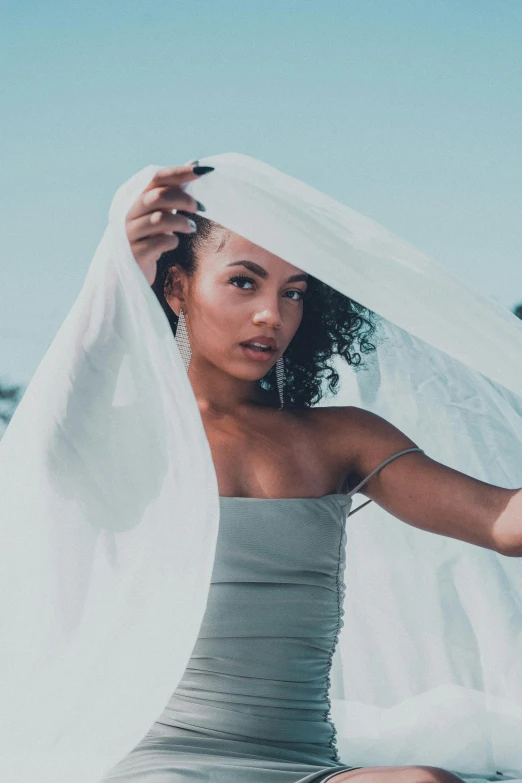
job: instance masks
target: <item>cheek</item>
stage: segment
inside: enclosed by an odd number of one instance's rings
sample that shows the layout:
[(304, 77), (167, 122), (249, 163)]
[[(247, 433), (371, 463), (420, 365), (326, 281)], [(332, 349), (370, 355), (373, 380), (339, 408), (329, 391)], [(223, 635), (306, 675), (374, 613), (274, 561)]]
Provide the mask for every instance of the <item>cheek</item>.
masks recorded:
[(288, 343), (292, 342), (296, 336), (299, 331), (303, 321), (303, 317), (304, 313), (301, 307), (301, 311), (299, 313), (295, 313), (293, 317), (289, 319), (289, 326)]
[(304, 314), (304, 310), (303, 305), (298, 305), (290, 309), (289, 307), (289, 312), (288, 317), (289, 321), (292, 325), (294, 333), (298, 330), (302, 322)]
[(193, 308), (196, 320), (196, 325), (194, 329), (194, 334), (203, 349), (205, 345), (218, 346), (227, 346), (239, 331), (241, 319), (240, 313), (230, 306), (230, 302), (224, 294), (223, 288), (217, 283), (211, 286), (200, 287), (193, 298)]

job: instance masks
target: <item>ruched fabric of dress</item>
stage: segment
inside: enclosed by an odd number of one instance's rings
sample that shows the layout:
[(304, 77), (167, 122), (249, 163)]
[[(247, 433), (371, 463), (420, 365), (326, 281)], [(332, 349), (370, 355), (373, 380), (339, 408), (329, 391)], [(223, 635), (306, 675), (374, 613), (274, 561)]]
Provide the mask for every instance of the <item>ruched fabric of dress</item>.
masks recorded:
[[(76, 302), (42, 360), (0, 444), (0, 631), (0, 779), (15, 783), (97, 783), (139, 745), (163, 712), (182, 680), (197, 642), (211, 592), (222, 506), (211, 454), (199, 410), (165, 314), (131, 253), (124, 226), (127, 211), (161, 165), (143, 168), (118, 190), (109, 211), (109, 221)], [(346, 524), (343, 620), (331, 665), (331, 711), (340, 763), (349, 766), (422, 764), (444, 767), (468, 780), (522, 779), (522, 572), (519, 559), (408, 527), (371, 503)], [(340, 364), (341, 392), (321, 404), (360, 404), (396, 424), (431, 457), (478, 478), (506, 487), (522, 486), (522, 323), (493, 300), (476, 294), (450, 272), (380, 226), (297, 179), (249, 156), (230, 153), (199, 159), (216, 170), (186, 186), (187, 191), (206, 205), (206, 216), (281, 257), (376, 312), (380, 319), (378, 351), (359, 374)], [(309, 518), (300, 504), (303, 527)]]
[(351, 767), (339, 766), (335, 744), (335, 729), (329, 718), (329, 678), (331, 659), (341, 621), (344, 557), (345, 515), (350, 500), (344, 495), (330, 495), (317, 499), (263, 499), (220, 497), (220, 526), (208, 603), (195, 647), (179, 685), (146, 737), (106, 778), (107, 783), (178, 783), (185, 781), (227, 781), (234, 783), (315, 783), (326, 778), (326, 773)]
[[(340, 763), (336, 741), (336, 730), (331, 718), (330, 688), (332, 660), (343, 618), (346, 524), (353, 492), (346, 494), (334, 493), (318, 498), (274, 498), (220, 497), (220, 527), (207, 607), (192, 655), (177, 689), (144, 739), (104, 779), (104, 783), (170, 783), (218, 781), (233, 783), (320, 783), (355, 767)], [(395, 458), (419, 449), (409, 449), (396, 453)]]

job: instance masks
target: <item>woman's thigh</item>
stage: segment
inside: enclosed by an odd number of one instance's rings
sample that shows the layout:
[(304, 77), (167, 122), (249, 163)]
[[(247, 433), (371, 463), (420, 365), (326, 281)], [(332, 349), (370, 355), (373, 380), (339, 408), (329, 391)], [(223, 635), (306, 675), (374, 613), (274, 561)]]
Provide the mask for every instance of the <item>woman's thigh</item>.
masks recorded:
[(354, 770), (346, 771), (327, 779), (328, 783), (344, 783), (350, 781), (350, 783), (462, 783), (462, 779), (450, 772), (441, 768), (430, 766), (381, 766), (377, 767), (366, 767)]

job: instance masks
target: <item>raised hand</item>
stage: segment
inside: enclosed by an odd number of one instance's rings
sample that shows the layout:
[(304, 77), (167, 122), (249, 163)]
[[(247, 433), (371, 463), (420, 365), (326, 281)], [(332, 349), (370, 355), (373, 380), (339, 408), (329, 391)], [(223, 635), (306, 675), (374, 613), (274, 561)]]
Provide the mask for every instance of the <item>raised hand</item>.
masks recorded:
[(180, 166), (169, 167), (159, 170), (128, 212), (126, 218), (126, 231), (134, 257), (151, 286), (156, 276), (157, 262), (163, 252), (178, 247), (179, 239), (176, 232), (190, 233), (196, 230), (195, 222), (182, 215), (172, 213), (173, 209), (192, 212), (205, 211), (205, 207), (184, 191), (181, 185), (214, 170), (213, 167), (196, 165), (191, 163)]

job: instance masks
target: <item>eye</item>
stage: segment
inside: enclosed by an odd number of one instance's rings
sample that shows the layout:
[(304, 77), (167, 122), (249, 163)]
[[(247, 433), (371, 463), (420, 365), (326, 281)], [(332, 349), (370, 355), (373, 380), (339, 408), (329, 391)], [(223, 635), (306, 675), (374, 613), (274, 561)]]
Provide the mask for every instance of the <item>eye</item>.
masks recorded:
[[(230, 284), (231, 283), (235, 283), (237, 281), (253, 283), (256, 282), (251, 278), (246, 276), (240, 275), (237, 276), (234, 276), (229, 279)], [(245, 289), (241, 287), (243, 286), (235, 286), (241, 288), (243, 289), (241, 290), (251, 290), (249, 289)]]
[[(248, 283), (255, 284), (256, 281), (252, 278), (242, 275), (237, 275), (229, 278), (229, 283), (233, 284), (242, 290), (252, 290), (252, 288), (246, 288), (241, 285), (235, 285), (239, 280), (239, 283)], [(292, 301), (302, 301), (305, 297), (307, 293), (296, 289), (287, 291), (285, 294), (298, 294), (298, 298), (288, 297), (286, 298), (291, 298)]]
[(293, 301), (300, 301), (304, 300), (306, 294), (307, 293), (299, 290), (291, 290), (285, 293), (294, 294), (298, 294), (298, 298), (297, 299), (293, 299)]

